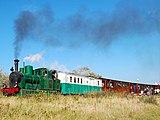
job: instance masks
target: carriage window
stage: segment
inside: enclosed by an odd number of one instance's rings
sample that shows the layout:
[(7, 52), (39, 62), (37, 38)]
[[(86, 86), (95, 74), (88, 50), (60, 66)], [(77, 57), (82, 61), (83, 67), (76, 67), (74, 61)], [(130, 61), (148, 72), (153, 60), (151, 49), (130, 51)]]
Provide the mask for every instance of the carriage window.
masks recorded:
[(110, 82), (110, 87), (112, 87), (113, 89), (114, 86), (113, 82)]
[(98, 87), (99, 85), (99, 80), (98, 82)]
[(74, 83), (76, 83), (76, 77), (74, 77)]
[(79, 77), (78, 79), (78, 84), (79, 82)]
[(70, 82), (72, 82), (72, 77), (70, 77)]
[(82, 77), (81, 79), (81, 85), (82, 83)]

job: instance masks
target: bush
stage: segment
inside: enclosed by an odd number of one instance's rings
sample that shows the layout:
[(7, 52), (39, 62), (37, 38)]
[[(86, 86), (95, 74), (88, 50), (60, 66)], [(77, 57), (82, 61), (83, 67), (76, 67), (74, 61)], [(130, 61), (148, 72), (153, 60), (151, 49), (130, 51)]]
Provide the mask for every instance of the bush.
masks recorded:
[(134, 97), (130, 95), (130, 94), (118, 92), (106, 91), (99, 91), (101, 92), (96, 92), (88, 93), (84, 94), (84, 97), (87, 98), (91, 97), (92, 98), (102, 98), (103, 97), (108, 98), (112, 97), (125, 98), (130, 99), (128, 98), (132, 98)]
[(157, 100), (155, 96), (141, 96), (140, 98), (139, 96), (139, 101), (145, 103), (153, 104), (157, 105), (158, 104)]

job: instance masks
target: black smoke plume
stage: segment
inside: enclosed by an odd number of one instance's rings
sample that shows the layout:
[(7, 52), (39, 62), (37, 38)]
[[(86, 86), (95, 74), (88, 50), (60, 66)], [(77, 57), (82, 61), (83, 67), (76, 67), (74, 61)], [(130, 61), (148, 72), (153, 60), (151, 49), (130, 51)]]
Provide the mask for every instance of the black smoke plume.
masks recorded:
[(21, 47), (22, 42), (26, 39), (27, 36), (28, 38), (28, 34), (29, 36), (31, 32), (34, 28), (36, 23), (36, 17), (29, 11), (23, 11), (20, 15), (19, 17), (15, 22), (16, 29), (15, 27), (16, 36), (14, 44), (15, 46), (15, 57), (17, 58), (19, 54)]
[(62, 20), (57, 21), (53, 19), (54, 17), (52, 9), (48, 6), (40, 10), (36, 11), (22, 11), (18, 17), (15, 21), (15, 33), (16, 35), (14, 43), (15, 49), (15, 57), (18, 57), (21, 49), (22, 44), (24, 40), (30, 39), (42, 42), (46, 45), (54, 46), (64, 45), (75, 46), (76, 44), (80, 45), (79, 43), (83, 44), (88, 43), (94, 44), (100, 46), (108, 46), (121, 35), (131, 35), (135, 34), (140, 35), (145, 35), (149, 34), (153, 32), (160, 32), (160, 0), (143, 0), (139, 1), (129, 0), (122, 0), (116, 5), (114, 10), (110, 11), (96, 11), (90, 12), (85, 9), (81, 9), (73, 15), (70, 15)]
[(30, 38), (33, 40), (35, 40), (39, 37), (38, 36), (36, 37), (34, 36), (39, 35), (44, 32), (41, 30), (45, 30), (45, 27), (52, 25), (53, 21), (53, 13), (49, 6), (47, 6), (42, 9), (37, 11), (32, 11), (26, 10), (21, 12), (18, 17), (15, 21), (15, 33), (16, 35), (14, 43), (15, 51), (15, 58), (17, 58), (19, 56), (21, 49), (22, 44), (24, 40), (26, 40)]
[(67, 25), (67, 29), (69, 30), (72, 35), (77, 35), (77, 32), (82, 37), (86, 38), (81, 42), (85, 42), (87, 41), (94, 44), (99, 46), (103, 46), (102, 48), (106, 47), (112, 43), (118, 37), (122, 35), (141, 35), (139, 36), (145, 35), (156, 32), (160, 33), (160, 5), (160, 1), (158, 0), (152, 0), (154, 1), (146, 0), (137, 1), (131, 0), (121, 0), (115, 7), (115, 9), (111, 12), (100, 11), (94, 12), (91, 14), (86, 13), (86, 11), (82, 10), (77, 12), (76, 14), (69, 17)]

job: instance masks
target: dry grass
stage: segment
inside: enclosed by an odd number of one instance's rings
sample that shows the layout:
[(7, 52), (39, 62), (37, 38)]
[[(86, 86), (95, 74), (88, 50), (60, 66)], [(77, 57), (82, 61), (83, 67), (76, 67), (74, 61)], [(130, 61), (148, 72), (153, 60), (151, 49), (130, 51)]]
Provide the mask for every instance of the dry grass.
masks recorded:
[[(99, 94), (90, 94), (83, 96), (77, 96), (49, 95), (43, 95), (45, 94), (36, 95), (28, 97), (8, 97), (0, 96), (0, 119), (3, 120), (27, 120), (31, 119), (36, 120), (45, 120), (49, 119), (58, 120), (159, 120), (160, 116), (160, 96), (156, 96), (152, 98), (147, 97), (149, 96), (141, 97), (135, 97), (127, 95), (106, 93), (102, 97), (101, 93)], [(149, 101), (153, 101), (147, 99), (154, 99), (153, 102), (146, 102), (147, 100)]]

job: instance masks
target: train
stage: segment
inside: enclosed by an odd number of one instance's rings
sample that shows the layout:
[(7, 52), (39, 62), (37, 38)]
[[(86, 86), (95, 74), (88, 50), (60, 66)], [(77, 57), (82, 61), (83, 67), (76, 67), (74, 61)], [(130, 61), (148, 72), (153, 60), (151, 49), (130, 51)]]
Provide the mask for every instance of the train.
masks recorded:
[(96, 78), (92, 76), (84, 76), (72, 73), (54, 70), (50, 70), (46, 68), (41, 68), (33, 69), (33, 66), (29, 65), (24, 65), (19, 70), (18, 67), (19, 60), (17, 59), (14, 60), (15, 70), (12, 66), (11, 71), (11, 72), (9, 76), (9, 86), (8, 88), (6, 84), (4, 84), (2, 89), (1, 90), (3, 94), (3, 95), (7, 96), (12, 95), (17, 95), (21, 96), (25, 95), (36, 94), (43, 92), (47, 94), (55, 94), (59, 93), (64, 95), (71, 94), (77, 94), (82, 95), (86, 93), (95, 92), (107, 91), (120, 92), (131, 94), (139, 94), (137, 95), (144, 94), (158, 94), (160, 91), (160, 85), (136, 83), (123, 81), (121, 80), (117, 80), (105, 78), (102, 77)]

